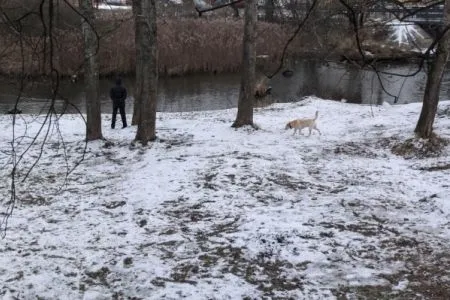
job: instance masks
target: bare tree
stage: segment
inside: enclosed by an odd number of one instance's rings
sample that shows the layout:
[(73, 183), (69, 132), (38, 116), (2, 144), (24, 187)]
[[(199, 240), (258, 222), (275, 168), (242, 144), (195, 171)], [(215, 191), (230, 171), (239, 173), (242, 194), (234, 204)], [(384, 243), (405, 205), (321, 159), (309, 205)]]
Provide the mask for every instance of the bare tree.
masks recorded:
[[(13, 41), (19, 45), (20, 60), (19, 89), (13, 111), (18, 111), (18, 105), (21, 101), (27, 84), (31, 83), (27, 73), (28, 62), (26, 57), (29, 50), (29, 37), (33, 35), (23, 25), (29, 17), (34, 15), (38, 16), (38, 23), (32, 23), (36, 32), (40, 32), (43, 42), (41, 46), (35, 48), (33, 54), (41, 54), (36, 56), (41, 64), (41, 70), (44, 75), (48, 72), (50, 79), (47, 107), (42, 108), (39, 121), (17, 116), (13, 113), (12, 124), (10, 158), (10, 188), (9, 192), (10, 198), (6, 203), (6, 208), (0, 220), (0, 237), (5, 238), (8, 227), (8, 221), (13, 213), (20, 196), (22, 184), (31, 176), (33, 171), (45, 154), (47, 149), (63, 150), (63, 158), (65, 162), (65, 174), (61, 188), (63, 187), (70, 174), (84, 159), (87, 144), (84, 140), (85, 145), (79, 158), (72, 156), (76, 151), (69, 151), (60, 127), (59, 122), (61, 117), (58, 113), (56, 103), (60, 96), (60, 82), (61, 76), (57, 61), (57, 45), (58, 37), (56, 25), (58, 11), (57, 0), (39, 1), (37, 6), (27, 2), (28, 6), (15, 6), (19, 11), (8, 11), (0, 4), (0, 13), (4, 22), (5, 33), (17, 40)], [(18, 119), (25, 123), (25, 131), (16, 128)], [(36, 133), (30, 136), (27, 129), (34, 125), (37, 129)], [(81, 13), (68, 2), (64, 2), (81, 17)], [(77, 107), (68, 102), (66, 104), (74, 107), (82, 119), (84, 119)], [(14, 13), (19, 13), (19, 16), (13, 17)], [(47, 183), (46, 189), (51, 185)]]
[(433, 131), (433, 126), (439, 100), (439, 92), (444, 71), (449, 58), (450, 34), (448, 30), (450, 26), (450, 0), (446, 0), (444, 6), (444, 21), (445, 27), (441, 39), (439, 40), (434, 60), (431, 62), (424, 93), (422, 110), (417, 124), (414, 132), (421, 138), (431, 138)]
[(257, 11), (257, 0), (247, 0), (245, 8), (245, 20), (243, 42), (243, 56), (241, 76), (240, 90), (238, 104), (238, 110), (236, 119), (232, 125), (232, 127), (240, 127), (246, 125), (254, 125), (253, 122), (254, 92), (255, 80), (256, 52), (256, 33)]
[(157, 93), (158, 73), (157, 33), (156, 16), (156, 5), (155, 0), (141, 0), (138, 5), (133, 6), (136, 10), (134, 13), (135, 17), (136, 47), (136, 73), (138, 85), (136, 89), (137, 93), (136, 97), (138, 106), (137, 116), (138, 128), (135, 140), (141, 142), (144, 146), (156, 138), (156, 130), (155, 126), (156, 122)]
[[(414, 131), (419, 138), (428, 138), (432, 137), (433, 131), (433, 126), (438, 105), (440, 88), (446, 65), (448, 61), (450, 52), (450, 34), (448, 31), (450, 27), (450, 0), (440, 1), (430, 1), (416, 8), (410, 8), (406, 5), (408, 1), (390, 0), (389, 2), (396, 7), (394, 15), (400, 21), (413, 16), (428, 9), (444, 3), (444, 28), (428, 48), (419, 64), (418, 69), (409, 74), (400, 74), (389, 72), (379, 71), (370, 59), (365, 56), (360, 38), (359, 31), (361, 23), (357, 18), (358, 12), (351, 1), (345, 0), (339, 0), (339, 2), (346, 9), (349, 20), (353, 28), (356, 43), (362, 62), (358, 63), (362, 67), (369, 67), (374, 71), (378, 78), (384, 93), (397, 98), (397, 96), (391, 94), (385, 89), (380, 78), (380, 74), (386, 74), (392, 76), (407, 77), (414, 76), (422, 70), (425, 61), (429, 61), (429, 68), (427, 74), (427, 80), (423, 100), (423, 104), (420, 116), (418, 122)], [(372, 1), (357, 1), (357, 4), (361, 3), (365, 4), (364, 10), (367, 11), (368, 6), (376, 4)], [(434, 56), (430, 55), (436, 47), (436, 52)]]
[(274, 15), (275, 5), (274, 0), (265, 0), (264, 6), (265, 12), (265, 20), (269, 22), (273, 22), (274, 20)]
[[(140, 101), (141, 103), (140, 96), (141, 92), (140, 90), (141, 86), (142, 72), (142, 65), (137, 63), (136, 63), (135, 68), (135, 80), (136, 78), (134, 93), (134, 104), (132, 121), (132, 125), (138, 125), (139, 121), (140, 111)], [(138, 62), (142, 61), (140, 47), (138, 46), (140, 42), (141, 34), (141, 26), (136, 26), (139, 22), (138, 18), (140, 9), (140, 1), (133, 1), (132, 6), (133, 16), (135, 24), (135, 61)]]
[(78, 0), (82, 15), (82, 29), (84, 40), (84, 55), (85, 59), (84, 68), (84, 80), (86, 109), (86, 140), (89, 141), (95, 140), (103, 138), (101, 124), (101, 106), (98, 89), (99, 83), (99, 74), (97, 58), (98, 48), (98, 37), (93, 26), (94, 22), (94, 16), (92, 0)]
[(245, 7), (245, 1), (243, 0), (213, 0), (212, 2), (208, 2), (203, 0), (193, 0), (194, 6), (197, 12), (198, 12), (198, 16), (201, 17), (203, 13), (220, 9), (230, 6), (233, 9), (235, 17), (239, 17), (239, 8), (241, 8)]

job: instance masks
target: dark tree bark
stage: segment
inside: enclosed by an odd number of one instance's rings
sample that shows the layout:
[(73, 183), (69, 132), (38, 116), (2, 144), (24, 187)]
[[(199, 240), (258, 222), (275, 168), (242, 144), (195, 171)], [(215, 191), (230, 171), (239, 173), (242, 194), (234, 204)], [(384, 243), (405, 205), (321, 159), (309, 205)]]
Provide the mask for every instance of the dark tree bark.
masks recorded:
[(84, 40), (84, 80), (87, 122), (86, 127), (86, 140), (89, 141), (95, 140), (103, 138), (101, 124), (101, 103), (99, 97), (99, 75), (97, 57), (98, 43), (96, 34), (94, 28), (92, 27), (94, 23), (94, 15), (93, 11), (92, 0), (79, 0), (79, 4), (83, 16), (82, 21), (82, 29)]
[[(135, 73), (135, 80), (136, 78), (134, 93), (134, 104), (132, 120), (132, 125), (138, 125), (139, 121), (140, 101), (141, 87), (142, 71), (142, 67), (141, 63), (136, 63), (142, 61), (140, 49), (142, 47), (139, 47), (141, 32), (141, 27), (135, 25), (135, 53), (136, 57), (135, 62), (136, 60)], [(140, 13), (140, 1), (133, 1), (132, 5), (133, 17), (136, 25), (139, 23), (138, 17)]]
[(265, 0), (265, 20), (269, 22), (273, 22), (274, 20), (274, 11), (275, 7), (274, 0)]
[(137, 99), (138, 97), (138, 128), (135, 140), (140, 142), (144, 145), (147, 145), (149, 141), (153, 141), (156, 137), (156, 130), (155, 126), (156, 122), (157, 92), (158, 75), (157, 40), (156, 9), (156, 0), (142, 0), (140, 1), (134, 0), (138, 2), (139, 10), (136, 15), (136, 31), (138, 42), (136, 45), (138, 55), (136, 65), (141, 67), (141, 70), (136, 69), (138, 78), (136, 78), (139, 83)]
[(247, 0), (245, 8), (245, 19), (243, 43), (243, 55), (240, 90), (238, 104), (238, 110), (236, 119), (232, 125), (232, 127), (240, 127), (246, 125), (253, 125), (254, 90), (255, 82), (256, 51), (256, 29), (257, 13), (256, 0)]
[(230, 6), (232, 7), (234, 15), (235, 18), (239, 18), (239, 8), (234, 5)]
[(420, 116), (417, 124), (415, 130), (416, 135), (421, 138), (431, 138), (433, 131), (433, 126), (438, 105), (439, 99), (439, 93), (442, 79), (449, 56), (450, 38), (450, 33), (447, 29), (450, 24), (450, 0), (446, 0), (444, 6), (444, 23), (447, 31), (444, 34), (438, 44), (435, 58), (431, 63), (428, 73), (426, 85), (423, 100), (423, 104)]

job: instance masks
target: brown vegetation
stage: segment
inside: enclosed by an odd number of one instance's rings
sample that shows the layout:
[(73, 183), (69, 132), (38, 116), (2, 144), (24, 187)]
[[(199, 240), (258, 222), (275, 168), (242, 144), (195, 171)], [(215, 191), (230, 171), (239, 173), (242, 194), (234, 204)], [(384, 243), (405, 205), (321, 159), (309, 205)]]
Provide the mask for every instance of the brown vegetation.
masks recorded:
[[(240, 68), (241, 61), (243, 24), (242, 20), (230, 20), (224, 18), (215, 20), (199, 19), (158, 20), (159, 64), (160, 75), (179, 75), (196, 72), (234, 72)], [(134, 25), (132, 20), (128, 19), (119, 24), (116, 29), (106, 24), (100, 24), (98, 31), (100, 36), (99, 61), (100, 74), (105, 75), (117, 73), (132, 73), (135, 69)], [(60, 73), (69, 76), (82, 72), (83, 56), (81, 30), (73, 29), (59, 29), (56, 33), (57, 50), (55, 59)], [(258, 30), (257, 54), (269, 54), (268, 65), (278, 63), (283, 44), (288, 39), (288, 32), (281, 25), (266, 23), (259, 23)], [(3, 34), (0, 37), (0, 73), (11, 75), (19, 74), (21, 70), (21, 58), (20, 43), (16, 36)], [(30, 35), (24, 38), (24, 57), (25, 73), (32, 76), (48, 74), (48, 70), (43, 67), (43, 60), (44, 38)], [(293, 45), (292, 50), (297, 46)]]
[[(199, 18), (189, 16), (183, 17), (166, 7), (158, 18), (159, 70), (161, 75), (181, 75), (198, 72), (235, 72), (240, 69), (242, 58), (243, 19), (226, 18), (227, 10), (219, 11), (205, 17)], [(134, 27), (131, 11), (97, 11), (96, 29), (100, 37), (99, 60), (99, 72), (104, 76), (119, 73), (125, 74), (134, 73), (135, 67)], [(60, 6), (58, 10), (58, 16), (55, 22), (56, 30), (55, 34), (56, 52), (55, 62), (60, 74), (68, 76), (81, 75), (83, 62), (82, 38), (80, 28), (81, 17), (68, 6)], [(340, 42), (345, 28), (333, 25), (329, 22), (323, 27), (318, 29), (312, 24), (307, 23), (301, 33), (289, 46), (287, 56), (299, 56), (324, 54), (328, 56), (333, 48), (338, 49), (335, 44)], [(279, 65), (283, 47), (294, 31), (296, 24), (284, 24), (259, 21), (257, 28), (257, 55), (268, 55), (264, 62), (264, 72), (269, 73)], [(23, 29), (24, 62), (25, 74), (32, 76), (37, 76), (50, 73), (44, 66), (44, 59), (48, 59), (48, 53), (44, 55), (44, 39), (42, 35), (44, 29), (39, 18), (25, 18), (22, 23)], [(3, 24), (0, 28), (0, 74), (9, 75), (21, 74), (22, 57), (18, 34)], [(27, 12), (26, 7), (16, 8), (6, 11), (15, 19)], [(170, 11), (172, 15), (167, 15)]]
[(397, 155), (402, 156), (407, 159), (413, 158), (436, 157), (440, 156), (449, 143), (449, 140), (446, 139), (433, 134), (429, 139), (412, 138), (396, 144), (392, 147), (392, 152)]
[[(158, 30), (159, 69), (160, 75), (174, 76), (200, 72), (235, 72), (240, 69), (242, 57), (243, 20), (215, 14), (201, 18), (159, 15)], [(102, 76), (117, 74), (133, 74), (135, 69), (134, 24), (130, 11), (97, 11), (96, 29), (100, 37), (99, 50), (99, 71)], [(288, 47), (287, 57), (354, 58), (360, 58), (352, 32), (341, 20), (318, 15), (305, 24), (299, 34)], [(56, 48), (54, 60), (60, 74), (67, 76), (82, 75), (83, 53), (80, 26), (81, 18), (69, 7), (61, 5), (56, 23), (55, 38)], [(257, 55), (268, 55), (260, 69), (266, 74), (271, 74), (280, 62), (281, 53), (285, 44), (294, 31), (297, 24), (288, 24), (272, 23), (260, 21), (257, 26), (257, 42), (256, 51)], [(23, 23), (22, 41), (24, 48), (23, 57), (25, 75), (36, 76), (50, 74), (45, 62), (48, 58), (48, 41), (42, 35), (43, 29), (39, 19), (28, 18)], [(0, 28), (0, 75), (21, 75), (22, 59), (18, 34), (3, 24)], [(371, 50), (378, 58), (393, 54), (373, 52), (372, 46), (376, 44), (365, 32), (361, 37), (366, 45), (370, 45)], [(19, 17), (23, 12), (16, 9), (10, 13)], [(43, 48), (47, 49), (47, 54), (43, 53)]]

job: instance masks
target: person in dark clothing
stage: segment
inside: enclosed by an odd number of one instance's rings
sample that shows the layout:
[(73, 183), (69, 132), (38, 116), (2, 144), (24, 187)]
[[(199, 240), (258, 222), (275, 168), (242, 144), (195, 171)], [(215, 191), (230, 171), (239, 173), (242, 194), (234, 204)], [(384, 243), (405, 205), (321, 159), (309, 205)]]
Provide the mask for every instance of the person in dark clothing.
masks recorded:
[(110, 89), (110, 97), (113, 103), (113, 108), (111, 128), (114, 129), (115, 127), (117, 111), (119, 110), (120, 112), (123, 128), (127, 127), (126, 117), (125, 112), (125, 101), (127, 97), (127, 92), (126, 88), (122, 86), (122, 82), (121, 78), (117, 78), (116, 81), (116, 85)]

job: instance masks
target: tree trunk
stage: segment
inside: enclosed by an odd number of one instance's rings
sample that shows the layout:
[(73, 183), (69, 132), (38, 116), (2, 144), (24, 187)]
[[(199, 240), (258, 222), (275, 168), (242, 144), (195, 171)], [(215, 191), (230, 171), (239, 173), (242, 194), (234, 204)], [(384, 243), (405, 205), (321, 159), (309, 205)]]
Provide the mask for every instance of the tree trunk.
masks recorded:
[(79, 0), (79, 3), (83, 17), (82, 22), (82, 29), (84, 40), (84, 84), (85, 90), (86, 112), (87, 123), (86, 128), (86, 140), (89, 141), (100, 139), (102, 139), (101, 116), (101, 106), (98, 89), (99, 83), (99, 75), (97, 59), (97, 43), (98, 41), (93, 27), (94, 21), (94, 16), (92, 4), (92, 0)]
[(139, 47), (141, 32), (141, 26), (136, 26), (139, 22), (138, 17), (141, 13), (140, 12), (140, 1), (133, 1), (132, 6), (133, 16), (135, 24), (135, 56), (136, 54), (135, 63), (135, 77), (136, 83), (135, 81), (134, 98), (134, 104), (132, 120), (132, 125), (138, 125), (139, 121), (140, 104), (141, 100), (140, 98), (141, 90), (142, 66), (141, 62), (143, 61), (141, 57), (140, 46)]
[(245, 8), (245, 19), (243, 43), (243, 58), (242, 65), (240, 91), (239, 96), (237, 117), (235, 121), (232, 125), (232, 127), (240, 127), (246, 125), (253, 125), (254, 88), (255, 84), (256, 49), (256, 20), (257, 22), (256, 0), (247, 0)]
[(265, 20), (268, 22), (273, 22), (274, 20), (274, 10), (275, 6), (274, 4), (274, 0), (265, 0)]
[(239, 18), (239, 8), (235, 5), (231, 5), (231, 6), (233, 10), (234, 14), (233, 14), (235, 18)]
[[(450, 38), (450, 32), (447, 30), (438, 44), (435, 58), (432, 62), (428, 74), (424, 95), (422, 108), (420, 116), (414, 132), (415, 132), (418, 137), (423, 138), (430, 138), (433, 132), (433, 126), (438, 105), (439, 99), (439, 93), (442, 79), (449, 56)], [(445, 27), (450, 26), (450, 0), (446, 0), (444, 6), (444, 21)]]
[(135, 63), (143, 68), (136, 75), (136, 81), (139, 82), (138, 95), (139, 102), (138, 121), (138, 127), (135, 140), (141, 142), (144, 146), (156, 138), (156, 132), (155, 128), (156, 120), (157, 94), (158, 73), (157, 44), (156, 6), (155, 0), (141, 0), (139, 4), (139, 12), (136, 16), (136, 30), (138, 42), (136, 46), (140, 48), (137, 51), (139, 61)]

